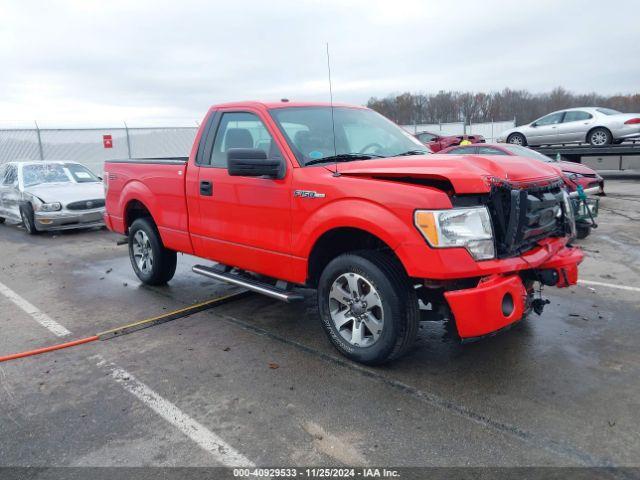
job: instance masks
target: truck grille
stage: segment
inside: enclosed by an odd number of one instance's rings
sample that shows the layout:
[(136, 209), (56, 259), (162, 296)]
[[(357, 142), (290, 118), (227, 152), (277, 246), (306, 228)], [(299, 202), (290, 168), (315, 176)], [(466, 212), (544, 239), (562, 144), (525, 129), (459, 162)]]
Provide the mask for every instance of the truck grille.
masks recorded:
[(79, 201), (70, 203), (65, 206), (69, 210), (86, 210), (100, 208), (105, 206), (105, 199), (94, 199), (93, 200)]
[(519, 188), (506, 184), (493, 185), (488, 204), (493, 223), (496, 242), (497, 256), (501, 258), (518, 255), (534, 247), (542, 238), (563, 236), (568, 232), (567, 221), (565, 217), (563, 196), (562, 181), (547, 185), (534, 187)]

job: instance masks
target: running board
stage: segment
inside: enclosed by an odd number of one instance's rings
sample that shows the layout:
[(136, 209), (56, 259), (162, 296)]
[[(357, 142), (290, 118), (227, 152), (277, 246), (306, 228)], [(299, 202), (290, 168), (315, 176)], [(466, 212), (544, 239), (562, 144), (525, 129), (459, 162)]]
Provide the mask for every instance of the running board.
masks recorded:
[(200, 274), (210, 278), (234, 284), (284, 302), (290, 303), (304, 299), (303, 295), (287, 290), (273, 286), (269, 284), (230, 273), (223, 272), (210, 267), (200, 265), (196, 265), (191, 268), (194, 273)]

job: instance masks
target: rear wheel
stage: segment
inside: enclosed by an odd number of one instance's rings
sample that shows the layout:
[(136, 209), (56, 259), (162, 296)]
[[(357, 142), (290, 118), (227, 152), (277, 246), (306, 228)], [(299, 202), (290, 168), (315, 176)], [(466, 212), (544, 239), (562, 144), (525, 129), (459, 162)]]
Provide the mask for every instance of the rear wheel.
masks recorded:
[(20, 206), (20, 213), (23, 225), (28, 234), (33, 235), (39, 233), (35, 226), (34, 213), (32, 205), (29, 203), (25, 203)]
[(0, 224), (1, 224), (5, 223), (5, 219), (4, 217), (0, 217)]
[(523, 134), (519, 133), (513, 133), (509, 135), (507, 139), (507, 143), (518, 145), (525, 146), (527, 145), (527, 141), (525, 136)]
[(155, 225), (149, 218), (139, 218), (133, 222), (129, 230), (129, 253), (132, 266), (137, 276), (144, 284), (151, 285), (160, 285), (165, 284), (172, 279), (175, 273), (177, 261), (177, 256), (176, 252), (165, 248)]
[(417, 332), (419, 321), (418, 303), (416, 295), (402, 267), (391, 255), (376, 251), (361, 251), (338, 256), (327, 265), (320, 277), (318, 289), (318, 305), (323, 328), (336, 348), (345, 356), (355, 361), (367, 364), (380, 364), (399, 357), (413, 345)]
[(612, 143), (612, 137), (611, 132), (607, 129), (602, 127), (598, 127), (589, 132), (587, 140), (592, 146), (603, 146), (608, 145)]

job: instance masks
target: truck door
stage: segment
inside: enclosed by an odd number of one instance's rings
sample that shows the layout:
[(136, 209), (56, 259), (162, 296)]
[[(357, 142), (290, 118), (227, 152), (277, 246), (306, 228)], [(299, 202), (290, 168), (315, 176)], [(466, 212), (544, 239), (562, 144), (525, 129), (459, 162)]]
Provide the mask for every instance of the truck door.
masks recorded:
[(216, 114), (210, 128), (209, 146), (198, 167), (197, 196), (198, 207), (190, 224), (196, 254), (232, 266), (283, 279), (287, 279), (290, 268), (291, 240), (291, 168), (287, 163), (287, 173), (283, 179), (229, 176), (227, 169), (227, 150), (234, 148), (255, 148), (264, 150), (269, 158), (278, 158), (285, 162), (280, 149), (266, 124), (260, 117), (258, 112), (223, 110)]

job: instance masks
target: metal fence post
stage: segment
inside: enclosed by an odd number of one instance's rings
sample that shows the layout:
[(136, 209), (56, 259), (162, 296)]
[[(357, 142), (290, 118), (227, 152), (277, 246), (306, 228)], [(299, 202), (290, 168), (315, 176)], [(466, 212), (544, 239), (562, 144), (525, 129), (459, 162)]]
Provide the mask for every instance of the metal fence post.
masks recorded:
[(128, 154), (128, 158), (130, 159), (132, 158), (131, 153), (131, 146), (130, 141), (129, 130), (126, 121), (123, 121), (125, 128), (127, 144)]
[(40, 131), (37, 121), (34, 120), (34, 124), (35, 124), (38, 142), (40, 160), (43, 161), (44, 159), (44, 155), (43, 148)]

